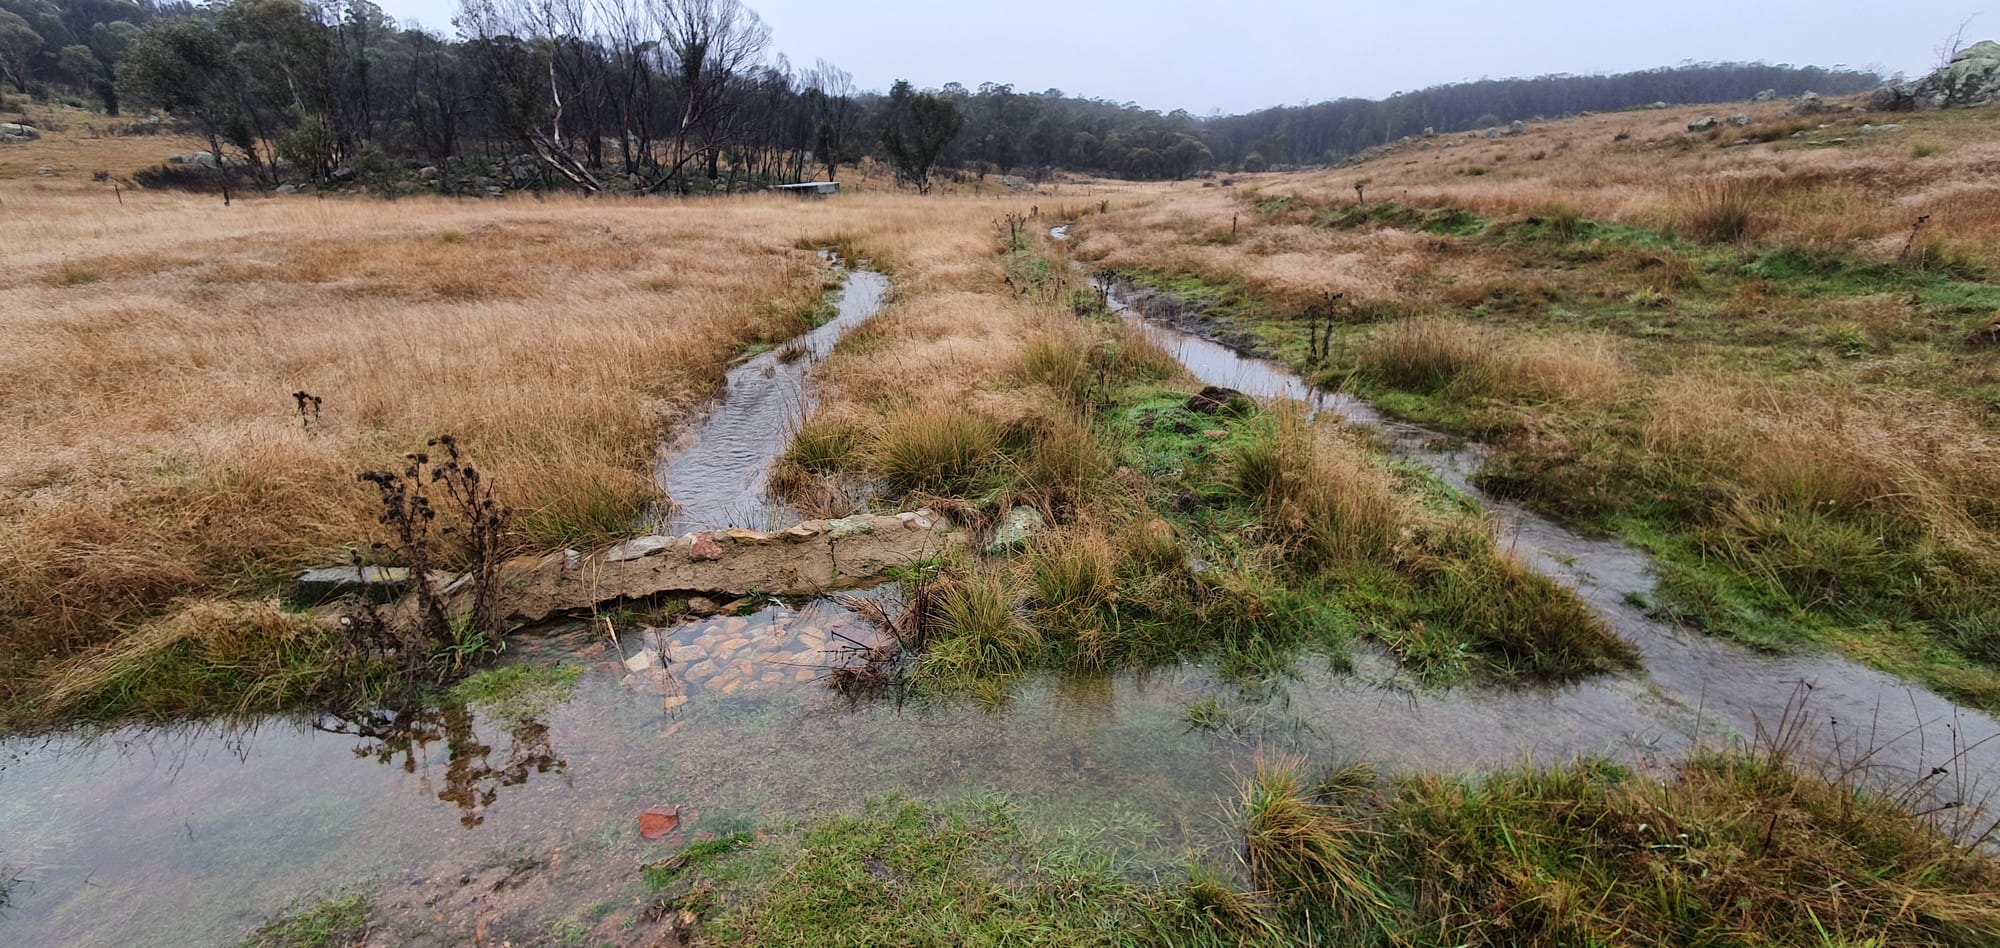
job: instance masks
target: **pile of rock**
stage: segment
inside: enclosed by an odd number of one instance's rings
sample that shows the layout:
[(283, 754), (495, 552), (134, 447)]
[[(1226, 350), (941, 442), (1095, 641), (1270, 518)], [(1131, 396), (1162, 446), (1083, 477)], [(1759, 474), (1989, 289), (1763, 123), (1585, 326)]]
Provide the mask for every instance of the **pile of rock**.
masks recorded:
[(1957, 52), (1946, 66), (1917, 81), (1887, 86), (1875, 91), (1871, 104), (1878, 111), (1908, 111), (1948, 108), (1971, 108), (1989, 105), (2000, 99), (2000, 43), (1983, 41)]

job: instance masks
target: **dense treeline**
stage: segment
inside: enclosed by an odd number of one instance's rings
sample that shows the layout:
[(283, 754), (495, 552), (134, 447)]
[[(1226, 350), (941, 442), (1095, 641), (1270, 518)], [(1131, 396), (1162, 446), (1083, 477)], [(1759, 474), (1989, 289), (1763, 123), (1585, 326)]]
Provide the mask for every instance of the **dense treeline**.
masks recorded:
[(1218, 160), (1236, 164), (1256, 155), (1274, 164), (1330, 163), (1360, 151), (1435, 129), (1439, 133), (1491, 127), (1518, 121), (1596, 111), (1614, 111), (1657, 102), (1673, 104), (1742, 101), (1768, 90), (1789, 98), (1811, 90), (1825, 95), (1847, 95), (1879, 87), (1884, 80), (1877, 73), (1841, 68), (1775, 66), (1758, 63), (1702, 63), (1612, 75), (1584, 76), (1562, 75), (1456, 83), (1396, 95), (1381, 101), (1345, 99), (1300, 107), (1283, 107), (1212, 120), (1208, 125)]
[(440, 186), (451, 187), (454, 167), (476, 166), (512, 186), (563, 186), (595, 191), (686, 192), (837, 175), (839, 167), (871, 155), (889, 164), (903, 181), (927, 190), (937, 169), (1036, 176), (1058, 168), (1141, 179), (1179, 178), (1217, 169), (1324, 163), (1403, 137), (1647, 103), (1740, 100), (1759, 92), (1848, 94), (1880, 83), (1873, 73), (1755, 64), (1702, 64), (1607, 76), (1561, 76), (1457, 83), (1372, 101), (1353, 99), (1208, 118), (992, 83), (921, 91), (901, 82), (884, 94), (860, 92), (849, 75), (829, 62), (798, 69), (772, 48), (770, 30), (741, 0), (464, 0), (456, 38), (402, 27), (369, 0), (219, 0), (202, 6), (153, 0), (0, 0), (0, 80), (38, 97), (88, 99), (114, 114), (125, 104), (166, 111), (211, 140), (211, 150), (259, 181), (334, 181), (405, 166), (438, 166)]

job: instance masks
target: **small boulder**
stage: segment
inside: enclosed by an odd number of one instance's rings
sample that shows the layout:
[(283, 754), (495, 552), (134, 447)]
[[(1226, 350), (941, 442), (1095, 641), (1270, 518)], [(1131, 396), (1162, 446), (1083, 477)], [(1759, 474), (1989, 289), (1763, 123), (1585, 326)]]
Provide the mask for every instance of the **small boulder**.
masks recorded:
[(1739, 113), (1730, 119), (1730, 123), (1738, 127), (1745, 127), (1751, 124), (1751, 118), (1746, 114)]
[(1517, 120), (1510, 124), (1507, 133), (1510, 136), (1520, 136), (1526, 134), (1528, 128), (1525, 122)]
[(1647, 108), (1653, 110), (1665, 110), (1670, 106), (1664, 101), (1656, 101), (1647, 106)]
[(33, 126), (20, 123), (5, 123), (0, 125), (0, 142), (12, 143), (36, 140), (40, 138), (40, 131)]
[(664, 552), (675, 544), (676, 538), (668, 536), (651, 535), (631, 539), (612, 547), (606, 554), (607, 562), (625, 562), (659, 554)]
[(1774, 89), (1769, 89), (1758, 92), (1754, 97), (1752, 101), (1761, 103), (1775, 101), (1779, 98), (1778, 92)]
[(1692, 133), (1708, 131), (1717, 128), (1721, 123), (1715, 116), (1707, 116), (1687, 125), (1687, 130)]
[(680, 823), (680, 806), (654, 806), (642, 812), (639, 818), (639, 828), (641, 837), (646, 840), (659, 840), (673, 833)]
[(1828, 109), (1822, 96), (1814, 92), (1807, 91), (1794, 101), (1789, 114), (1801, 115), (1820, 114)]
[(1047, 525), (1039, 511), (1032, 507), (1013, 507), (1003, 518), (986, 547), (986, 552), (990, 554), (1002, 554), (1024, 548), (1032, 537)]

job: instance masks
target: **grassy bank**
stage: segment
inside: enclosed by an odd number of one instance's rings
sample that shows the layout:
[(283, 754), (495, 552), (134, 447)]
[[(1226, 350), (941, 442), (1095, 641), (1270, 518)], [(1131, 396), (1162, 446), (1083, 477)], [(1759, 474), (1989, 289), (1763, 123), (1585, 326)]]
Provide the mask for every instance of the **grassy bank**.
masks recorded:
[[(1080, 252), (1191, 301), (1211, 317), (1209, 332), (1285, 361), (1325, 385), (1363, 392), (1388, 410), (1496, 444), (1482, 484), (1580, 526), (1621, 534), (1651, 549), (1664, 570), (1661, 613), (1763, 648), (1829, 647), (1987, 709), (2000, 708), (2000, 616), (1990, 603), (2000, 580), (2000, 490), (1990, 329), (2000, 287), (1989, 281), (1990, 247), (1924, 225), (1890, 233), (1891, 215), (1875, 215), (1876, 242), (1851, 234), (1834, 240), (1826, 215), (1851, 199), (1851, 167), (1891, 168), (1937, 193), (1971, 185), (1963, 172), (1987, 144), (1962, 141), (1952, 162), (1881, 148), (1778, 158), (1730, 151), (1733, 170), (1704, 169), (1700, 156), (1662, 139), (1643, 153), (1616, 153), (1617, 168), (1658, 167), (1660, 179), (1623, 206), (1598, 201), (1588, 187), (1569, 200), (1504, 201), (1491, 181), (1454, 182), (1416, 170), (1394, 199), (1361, 204), (1322, 181), (1288, 180), (1254, 193), (1173, 198), (1079, 227)], [(1581, 173), (1572, 159), (1511, 169), (1514, 197)], [(1603, 148), (1580, 137), (1598, 126), (1578, 120), (1545, 132), (1579, 150)], [(1962, 117), (1941, 117), (1940, 134), (1970, 135)], [(1364, 178), (1381, 162), (1328, 178)]]
[[(1442, 484), (1392, 463), (1360, 437), (1306, 420), (1292, 407), (1261, 408), (1244, 396), (1200, 391), (1167, 355), (1105, 311), (1095, 295), (1077, 285), (1060, 247), (1032, 237), (1005, 240), (995, 265), (1016, 293), (987, 303), (990, 316), (929, 330), (922, 298), (884, 314), (876, 332), (851, 337), (828, 367), (835, 396), (802, 428), (778, 479), (797, 503), (836, 515), (868, 501), (886, 509), (933, 505), (1000, 530), (1008, 519), (1030, 510), (1045, 527), (1008, 559), (943, 563), (912, 578), (912, 606), (901, 630), (917, 652), (916, 680), (947, 687), (1000, 688), (1008, 676), (1031, 670), (1135, 667), (1206, 655), (1247, 679), (1285, 671), (1305, 653), (1340, 665), (1363, 638), (1391, 651), (1413, 678), (1432, 684), (1476, 677), (1556, 682), (1630, 665), (1631, 653), (1571, 594), (1495, 548), (1491, 527)], [(975, 374), (954, 377), (958, 391), (912, 393), (864, 384), (869, 365), (900, 363), (905, 350), (956, 349), (965, 334), (990, 332), (995, 323), (1017, 327), (1009, 357), (988, 355)]]
[(1595, 761), (1469, 777), (1415, 776), (1383, 781), (1365, 768), (1315, 769), (1295, 760), (1266, 762), (1247, 778), (1230, 819), (1241, 835), (1233, 851), (1194, 854), (1186, 871), (1134, 876), (1104, 850), (1022, 824), (1002, 800), (937, 809), (889, 801), (856, 815), (813, 820), (801, 829), (751, 837), (648, 877), (654, 915), (677, 916), (706, 942), (773, 944), (895, 943), (1489, 945), (1528, 944), (1984, 944), (2000, 922), (2000, 868), (1865, 792), (1795, 773), (1779, 754), (1702, 753), (1661, 780)]
[(859, 194), (835, 207), (764, 197), (664, 204), (560, 198), (496, 201), (263, 198), (226, 208), (203, 198), (145, 191), (108, 204), (75, 182), (9, 181), (8, 271), (0, 285), (15, 303), (0, 322), (0, 446), (0, 657), (0, 706), (15, 725), (77, 713), (77, 683), (173, 681), (162, 695), (136, 695), (120, 686), (83, 704), (110, 714), (170, 715), (293, 704), (326, 669), (325, 636), (271, 603), (297, 569), (369, 556), (385, 535), (374, 490), (355, 475), (390, 466), (437, 434), (456, 434), (514, 515), (503, 542), (508, 552), (589, 546), (632, 533), (657, 495), (650, 473), (656, 446), (744, 349), (789, 338), (823, 312), (829, 277), (811, 247), (863, 245), (910, 290), (961, 287), (963, 260), (979, 256), (999, 200)]

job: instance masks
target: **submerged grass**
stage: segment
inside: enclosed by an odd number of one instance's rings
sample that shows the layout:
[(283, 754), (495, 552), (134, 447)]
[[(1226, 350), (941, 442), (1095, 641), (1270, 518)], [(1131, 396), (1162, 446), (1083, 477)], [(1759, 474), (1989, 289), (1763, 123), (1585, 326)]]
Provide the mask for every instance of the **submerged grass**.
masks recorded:
[(538, 718), (569, 700), (582, 676), (583, 668), (577, 665), (546, 665), (510, 664), (478, 671), (455, 684), (447, 694), (451, 700), (477, 707), (494, 715), (509, 729), (526, 720)]
[(241, 943), (242, 948), (345, 948), (366, 944), (369, 934), (369, 917), (373, 907), (371, 898), (361, 894), (347, 894), (329, 897), (312, 905), (288, 911), (261, 926)]
[(1300, 760), (1261, 761), (1243, 783), (1235, 813), (1239, 875), (1196, 854), (1188, 870), (1141, 882), (1115, 873), (1096, 851), (1021, 824), (1010, 806), (991, 800), (936, 809), (891, 801), (855, 815), (816, 819), (797, 834), (760, 835), (753, 846), (705, 866), (684, 904), (700, 906), (699, 933), (719, 941), (769, 944), (966, 943), (1250, 945), (1794, 944), (1983, 946), (2000, 926), (2000, 865), (1859, 787), (1795, 772), (1783, 755), (1745, 749), (1703, 752), (1661, 778), (1593, 760), (1474, 776), (1405, 776), (1385, 784), (1367, 767), (1335, 768), (1315, 778)]

